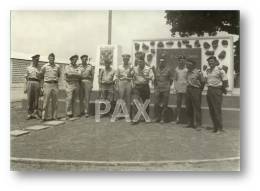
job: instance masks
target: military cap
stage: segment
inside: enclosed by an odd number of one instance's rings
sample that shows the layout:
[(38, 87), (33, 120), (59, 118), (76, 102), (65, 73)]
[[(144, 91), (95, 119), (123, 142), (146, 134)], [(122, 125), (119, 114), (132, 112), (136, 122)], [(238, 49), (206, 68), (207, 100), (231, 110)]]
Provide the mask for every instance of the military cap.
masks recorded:
[(39, 59), (40, 57), (40, 55), (38, 54), (34, 55), (30, 58), (35, 59)]
[(49, 56), (50, 57), (55, 57), (54, 53), (50, 53)]
[(88, 55), (83, 55), (79, 58), (83, 59), (84, 57), (87, 58), (88, 58)]
[(175, 58), (179, 59), (185, 59), (185, 56), (184, 55), (180, 55)]
[(71, 60), (75, 58), (76, 58), (78, 59), (78, 55), (74, 55), (69, 58)]
[(128, 58), (128, 60), (131, 56), (128, 54), (122, 54), (123, 59), (124, 58)]
[(208, 58), (207, 59), (208, 62), (210, 59), (214, 59), (216, 62), (217, 58), (215, 56), (211, 56)]
[(191, 59), (187, 59), (187, 63), (185, 64), (189, 65), (190, 64), (194, 66), (196, 65), (196, 62), (195, 61)]

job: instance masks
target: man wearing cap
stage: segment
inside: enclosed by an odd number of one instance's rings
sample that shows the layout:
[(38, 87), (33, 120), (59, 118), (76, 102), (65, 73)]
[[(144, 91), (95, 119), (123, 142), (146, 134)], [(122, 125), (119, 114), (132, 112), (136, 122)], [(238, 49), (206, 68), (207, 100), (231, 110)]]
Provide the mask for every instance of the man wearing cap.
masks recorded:
[(185, 96), (187, 85), (187, 69), (185, 65), (185, 57), (182, 55), (181, 55), (177, 57), (178, 63), (178, 65), (175, 70), (174, 85), (176, 92), (177, 99), (176, 102), (177, 107), (176, 110), (176, 123), (180, 123), (180, 116), (182, 105), (183, 100), (185, 100)]
[(196, 68), (196, 63), (194, 60), (188, 59), (186, 61), (186, 65), (188, 70), (187, 75), (187, 80), (186, 101), (186, 108), (188, 119), (188, 123), (187, 127), (196, 128), (194, 129), (200, 130), (202, 124), (201, 113), (201, 95), (205, 84), (205, 80), (202, 73), (199, 69)]
[(85, 117), (88, 117), (89, 115), (89, 107), (90, 97), (93, 85), (94, 71), (94, 67), (90, 64), (88, 62), (88, 55), (82, 55), (81, 58), (82, 63), (79, 66), (81, 73), (80, 92), (80, 109), (81, 115), (85, 115)]
[(99, 79), (101, 97), (106, 100), (110, 102), (111, 103), (114, 99), (114, 88), (116, 77), (116, 71), (111, 67), (112, 61), (111, 63), (111, 59), (107, 58), (105, 58), (104, 61), (105, 68), (103, 68), (100, 70)]
[(208, 87), (207, 94), (207, 100), (209, 108), (210, 115), (213, 123), (214, 128), (213, 131), (214, 133), (221, 132), (223, 131), (222, 116), (222, 108), (221, 110), (222, 105), (222, 101), (223, 93), (226, 93), (226, 89), (228, 86), (228, 80), (225, 71), (217, 66), (218, 64), (217, 58), (214, 56), (212, 56), (207, 59), (209, 67), (206, 72), (206, 83)]
[(70, 59), (71, 63), (65, 67), (65, 73), (64, 71), (66, 83), (66, 112), (67, 118), (71, 118), (71, 117), (75, 116), (75, 102), (79, 95), (79, 84), (81, 76), (81, 72), (80, 69), (77, 64), (76, 65), (78, 59), (78, 55), (74, 55), (70, 57)]
[[(155, 122), (159, 122), (161, 121), (168, 106), (169, 95), (170, 93), (170, 88), (173, 81), (173, 74), (166, 64), (166, 55), (164, 54), (162, 54), (159, 60), (159, 64), (157, 68), (155, 69), (154, 70), (155, 78), (154, 76), (155, 82), (154, 80), (155, 90), (155, 105), (154, 109), (155, 117)], [(160, 110), (160, 106), (162, 103), (162, 110)]]
[[(144, 57), (140, 57), (136, 59), (136, 63), (137, 65), (133, 70), (133, 82), (134, 86), (133, 91), (132, 97), (133, 95), (133, 100), (135, 100), (139, 101), (143, 103), (147, 100), (150, 100), (150, 94), (149, 81), (154, 80), (154, 76), (152, 71), (150, 67), (146, 66), (146, 64), (144, 60)], [(133, 113), (132, 117), (136, 114), (137, 110), (136, 106), (134, 104), (132, 115)], [(134, 121), (133, 124), (136, 124), (140, 121)], [(149, 113), (148, 109), (148, 107), (146, 111)]]
[(60, 66), (54, 62), (55, 60), (55, 56), (52, 52), (48, 57), (49, 63), (45, 64), (41, 69), (41, 74), (44, 80), (43, 88), (44, 92), (43, 97), (44, 95), (43, 102), (42, 121), (45, 121), (47, 116), (48, 108), (51, 99), (52, 110), (51, 119), (56, 120), (57, 118), (58, 98), (59, 89), (58, 88), (58, 81), (61, 75)]
[(40, 119), (38, 111), (38, 107), (40, 92), (40, 71), (38, 65), (38, 64), (40, 56), (38, 54), (31, 57), (32, 59), (32, 63), (31, 65), (27, 67), (25, 77), (26, 80), (25, 91), (23, 92), (27, 93), (28, 108), (27, 111), (28, 111), (27, 120), (34, 118)]
[(131, 83), (133, 75), (133, 69), (130, 65), (129, 63), (130, 55), (128, 54), (123, 54), (122, 56), (123, 60), (123, 64), (119, 66), (116, 75), (118, 85), (119, 97), (119, 98), (125, 101), (128, 110), (128, 114), (130, 114), (131, 109), (131, 97), (132, 85)]

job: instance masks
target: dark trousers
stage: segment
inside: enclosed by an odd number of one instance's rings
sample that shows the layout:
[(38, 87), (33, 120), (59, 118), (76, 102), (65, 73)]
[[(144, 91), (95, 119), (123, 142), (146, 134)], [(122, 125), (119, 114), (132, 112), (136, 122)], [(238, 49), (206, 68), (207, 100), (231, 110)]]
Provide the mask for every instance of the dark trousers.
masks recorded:
[(176, 104), (177, 108), (176, 106), (176, 120), (179, 121), (180, 120), (180, 116), (182, 105), (183, 100), (185, 100), (186, 93), (177, 93), (176, 96), (177, 97)]
[(28, 114), (38, 114), (38, 107), (40, 92), (40, 83), (37, 81), (28, 81), (27, 84), (27, 93), (28, 109)]
[[(150, 89), (149, 84), (143, 84), (139, 85), (135, 85), (135, 86), (132, 90), (132, 97), (133, 101), (135, 99), (143, 103), (148, 99), (150, 99)], [(133, 118), (137, 112), (138, 111), (137, 108), (133, 102), (133, 109), (132, 107), (131, 117)], [(147, 107), (146, 111), (149, 116), (149, 107)]]
[(201, 126), (202, 122), (201, 115), (201, 90), (202, 89), (190, 86), (189, 86), (187, 87), (186, 96), (186, 110), (188, 119), (188, 123), (193, 126)]
[[(171, 92), (167, 91), (163, 91), (161, 92), (156, 90), (155, 93), (155, 99), (154, 103), (155, 103), (154, 107), (155, 119), (157, 120), (161, 120), (162, 116), (164, 116), (165, 111), (166, 111), (168, 106), (169, 94)], [(162, 105), (162, 108), (159, 106)]]
[(223, 94), (221, 87), (208, 87), (207, 96), (207, 100), (209, 108), (210, 115), (214, 126), (214, 130), (221, 130), (223, 129), (222, 120), (222, 98), (223, 100), (222, 92)]

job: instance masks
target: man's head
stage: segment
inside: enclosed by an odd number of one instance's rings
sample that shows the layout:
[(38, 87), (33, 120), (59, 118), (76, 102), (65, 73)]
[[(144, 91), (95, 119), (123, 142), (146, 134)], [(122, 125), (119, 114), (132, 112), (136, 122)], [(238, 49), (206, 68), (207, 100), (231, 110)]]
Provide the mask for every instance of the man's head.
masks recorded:
[(105, 58), (104, 60), (104, 64), (106, 68), (109, 68), (112, 62), (111, 61), (109, 58)]
[(189, 71), (191, 71), (195, 68), (196, 64), (196, 62), (195, 61), (191, 59), (187, 59), (186, 62), (186, 66)]
[(72, 65), (76, 65), (78, 59), (78, 55), (74, 55), (70, 57), (70, 60)]
[(207, 60), (208, 62), (208, 66), (209, 64), (210, 68), (215, 68), (213, 67), (217, 66), (218, 62), (216, 57), (214, 56), (210, 56)]
[(183, 55), (179, 55), (177, 58), (178, 62), (178, 66), (181, 68), (183, 68), (185, 65), (185, 57)]
[(141, 59), (137, 59), (136, 61), (137, 65), (141, 68), (144, 68), (145, 64), (145, 61)]
[(33, 64), (36, 65), (38, 64), (40, 57), (40, 56), (41, 55), (37, 54), (31, 57), (32, 59)]
[(130, 59), (130, 55), (128, 54), (123, 54), (122, 56), (124, 64), (128, 64)]
[(83, 64), (86, 64), (88, 60), (88, 55), (83, 55), (80, 57)]
[(163, 53), (163, 55), (162, 53), (159, 59), (159, 67), (162, 68), (166, 66), (166, 54)]
[(48, 57), (49, 63), (53, 64), (55, 60), (55, 56), (54, 53), (50, 53)]

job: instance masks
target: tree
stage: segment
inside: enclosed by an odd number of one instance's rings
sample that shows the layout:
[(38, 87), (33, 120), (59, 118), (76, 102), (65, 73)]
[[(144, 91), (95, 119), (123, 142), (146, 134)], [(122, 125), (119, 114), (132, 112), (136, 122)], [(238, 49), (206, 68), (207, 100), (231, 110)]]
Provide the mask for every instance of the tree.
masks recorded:
[[(225, 31), (233, 35), (239, 35), (240, 31), (239, 15), (239, 11), (166, 11), (166, 16), (165, 16), (167, 24), (173, 26), (170, 30), (174, 37), (177, 33), (182, 37), (187, 37), (193, 35), (203, 36), (206, 32), (211, 36), (217, 35), (217, 32)], [(234, 44), (235, 68), (236, 72), (239, 72), (239, 67), (240, 45), (239, 38)]]

